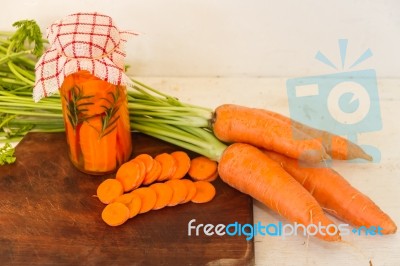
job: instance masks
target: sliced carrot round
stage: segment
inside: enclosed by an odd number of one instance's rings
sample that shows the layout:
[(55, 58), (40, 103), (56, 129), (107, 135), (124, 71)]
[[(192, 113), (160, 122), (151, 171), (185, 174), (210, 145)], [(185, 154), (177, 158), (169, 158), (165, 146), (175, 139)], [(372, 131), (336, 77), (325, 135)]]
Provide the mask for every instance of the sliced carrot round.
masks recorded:
[(191, 160), (191, 164), (190, 168), (188, 172), (189, 176), (193, 179), (199, 181), (205, 180), (213, 175), (217, 170), (218, 166), (216, 161), (211, 160), (208, 158), (204, 156), (200, 156)]
[(149, 173), (153, 166), (154, 162), (154, 161), (153, 157), (148, 154), (141, 154), (137, 156), (133, 159), (144, 161), (143, 162), (145, 165), (146, 170), (146, 174)]
[(167, 153), (163, 153), (158, 155), (154, 158), (154, 159), (158, 161), (160, 163), (161, 167), (162, 170), (160, 175), (157, 180), (160, 181), (164, 181), (168, 179), (174, 174), (176, 167), (176, 162), (173, 156)]
[(132, 190), (138, 187), (142, 184), (144, 178), (145, 177), (141, 175), (142, 171), (138, 162), (133, 161), (129, 161), (129, 162), (123, 164), (118, 170), (116, 175), (116, 179), (120, 181), (123, 187), (125, 192), (131, 191)]
[(142, 202), (141, 198), (139, 195), (132, 193), (128, 193), (132, 195), (132, 199), (131, 200), (127, 205), (127, 206), (129, 210), (129, 218), (133, 218), (134, 217), (138, 214), (139, 214), (141, 208)]
[(97, 195), (100, 201), (105, 204), (108, 204), (112, 202), (121, 195), (123, 194), (123, 187), (121, 183), (117, 180), (112, 178), (104, 180), (98, 187), (97, 190)]
[(185, 183), (180, 180), (173, 179), (166, 182), (164, 183), (170, 186), (173, 190), (173, 194), (171, 199), (169, 203), (168, 202), (168, 206), (175, 206), (184, 201), (187, 195), (188, 191), (186, 186)]
[(153, 208), (153, 210), (157, 210), (163, 208), (169, 204), (172, 198), (173, 194), (173, 189), (168, 185), (164, 183), (156, 183), (149, 186), (156, 192), (157, 196), (157, 200), (155, 205)]
[(203, 181), (211, 182), (215, 181), (219, 176), (219, 174), (217, 170), (215, 173)]
[(122, 203), (118, 202), (114, 202), (109, 204), (103, 209), (102, 214), (102, 218), (105, 223), (111, 226), (116, 226), (120, 225), (124, 223), (128, 220), (129, 216), (129, 210), (127, 206)]
[(182, 204), (191, 201), (194, 196), (196, 193), (196, 185), (195, 187), (194, 182), (188, 179), (181, 179), (181, 180), (186, 186), (188, 191), (186, 197), (181, 203)]
[(216, 193), (215, 187), (210, 183), (205, 181), (198, 181), (194, 182), (194, 184), (196, 187), (196, 193), (194, 197), (193, 197), (191, 201), (195, 203), (205, 203), (211, 201), (214, 197)]
[(122, 195), (121, 195), (114, 200), (113, 202), (119, 202), (124, 204), (127, 205), (130, 203), (133, 197), (134, 196), (130, 193), (126, 193)]
[(134, 190), (130, 193), (137, 194), (141, 199), (141, 207), (139, 213), (144, 213), (149, 211), (152, 210), (155, 205), (157, 200), (157, 196), (155, 191), (149, 187), (142, 187)]
[(142, 161), (144, 160), (137, 159), (133, 159), (130, 161), (133, 161), (137, 163), (138, 163), (140, 171), (140, 178), (143, 179), (144, 179), (144, 178), (146, 174), (146, 167), (144, 162)]
[(154, 160), (152, 169), (151, 169), (149, 173), (147, 173), (142, 183), (142, 184), (147, 185), (151, 184), (157, 180), (160, 175), (162, 170), (161, 165), (158, 161)]
[(175, 158), (177, 165), (176, 169), (174, 173), (170, 178), (171, 179), (180, 179), (184, 177), (187, 174), (191, 164), (191, 160), (187, 153), (182, 151), (176, 151), (171, 153), (171, 156)]

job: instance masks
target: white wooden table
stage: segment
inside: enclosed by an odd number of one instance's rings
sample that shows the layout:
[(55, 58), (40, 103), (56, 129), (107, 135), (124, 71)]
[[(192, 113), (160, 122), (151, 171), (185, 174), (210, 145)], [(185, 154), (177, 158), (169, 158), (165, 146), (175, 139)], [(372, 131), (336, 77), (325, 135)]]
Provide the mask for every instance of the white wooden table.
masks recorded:
[[(341, 265), (362, 266), (371, 264), (375, 266), (380, 265), (390, 266), (400, 265), (400, 234), (385, 236), (345, 236), (342, 243), (326, 243), (312, 238), (308, 240), (301, 236), (294, 236), (283, 239), (279, 237), (265, 236), (255, 236), (255, 257), (256, 265), (300, 265)], [(398, 119), (400, 108), (400, 80), (383, 79), (378, 81), (383, 129), (377, 132), (366, 133), (359, 136), (360, 142), (374, 145), (381, 151), (382, 159), (380, 163), (371, 163), (357, 164), (341, 163), (335, 164), (335, 169), (347, 178), (350, 183), (372, 199), (400, 225), (400, 175), (400, 144), (399, 140), (400, 126)], [(224, 103), (235, 103), (251, 107), (266, 108), (287, 115), (289, 114), (288, 101), (286, 91), (286, 79), (280, 78), (142, 78), (137, 79), (166, 93), (177, 97), (182, 101), (212, 108)], [(254, 202), (254, 223), (260, 222), (265, 225), (269, 223), (288, 222), (258, 202)]]
[[(400, 151), (400, 124), (397, 119), (400, 114), (400, 80), (385, 79), (378, 82), (383, 127), (380, 131), (361, 134), (359, 138), (360, 143), (375, 145), (381, 152), (382, 159), (380, 163), (369, 163), (357, 164), (341, 163), (335, 164), (334, 168), (347, 178), (350, 183), (372, 199), (400, 225)], [(385, 236), (358, 236), (352, 235), (343, 237), (343, 243), (327, 243), (314, 239), (307, 240), (302, 236), (284, 238), (267, 236), (255, 236), (255, 255), (256, 265), (349, 265), (354, 266), (371, 265), (400, 265), (400, 234)], [(164, 92), (175, 96), (183, 101), (213, 108), (223, 103), (234, 103), (252, 107), (267, 108), (288, 116), (289, 112), (285, 78), (138, 78), (142, 81)], [(287, 222), (258, 202), (254, 202), (254, 222), (268, 223)]]

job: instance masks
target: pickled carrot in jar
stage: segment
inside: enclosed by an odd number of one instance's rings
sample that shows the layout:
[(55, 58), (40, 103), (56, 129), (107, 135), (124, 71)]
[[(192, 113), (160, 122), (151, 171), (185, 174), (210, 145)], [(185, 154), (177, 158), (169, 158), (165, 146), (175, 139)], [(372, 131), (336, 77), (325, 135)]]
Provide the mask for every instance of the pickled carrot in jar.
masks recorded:
[(60, 89), (69, 153), (70, 158), (73, 164), (81, 171), (92, 174), (102, 174), (114, 172), (121, 164), (127, 161), (130, 157), (132, 150), (129, 115), (127, 104), (126, 87), (114, 85), (97, 78), (86, 71), (80, 71), (66, 77)]

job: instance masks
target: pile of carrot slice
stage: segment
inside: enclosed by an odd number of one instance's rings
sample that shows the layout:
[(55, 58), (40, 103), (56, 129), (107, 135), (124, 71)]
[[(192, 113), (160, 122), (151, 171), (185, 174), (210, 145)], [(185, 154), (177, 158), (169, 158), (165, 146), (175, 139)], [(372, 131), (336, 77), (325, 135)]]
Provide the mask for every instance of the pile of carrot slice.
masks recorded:
[[(116, 174), (116, 178), (110, 178), (103, 181), (97, 188), (97, 197), (102, 203), (107, 204), (102, 213), (102, 218), (105, 223), (111, 226), (117, 226), (122, 224), (139, 214), (148, 212), (151, 210), (158, 210), (168, 206), (174, 206), (188, 202), (199, 203), (205, 203), (211, 201), (214, 197), (216, 193), (215, 187), (210, 183), (218, 177), (218, 166), (216, 162), (202, 156), (191, 159), (186, 152), (180, 151), (169, 153), (162, 153), (154, 157), (147, 154), (141, 154), (121, 166)], [(193, 179), (183, 179), (187, 174)]]

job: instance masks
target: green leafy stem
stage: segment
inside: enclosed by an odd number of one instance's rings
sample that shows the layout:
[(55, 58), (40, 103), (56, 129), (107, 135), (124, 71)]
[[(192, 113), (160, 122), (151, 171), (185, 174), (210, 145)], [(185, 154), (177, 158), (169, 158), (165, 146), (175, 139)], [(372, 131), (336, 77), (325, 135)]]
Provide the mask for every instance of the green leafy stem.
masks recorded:
[(85, 112), (89, 109), (85, 108), (89, 105), (93, 105), (95, 103), (91, 102), (87, 102), (81, 103), (79, 102), (83, 100), (92, 98), (93, 96), (90, 95), (86, 96), (83, 95), (83, 91), (79, 86), (75, 86), (68, 91), (69, 95), (63, 95), (66, 103), (67, 113), (68, 118), (70, 123), (74, 129), (75, 130), (77, 126), (87, 120), (88, 118), (85, 114)]
[(15, 162), (16, 158), (14, 155), (15, 150), (11, 145), (10, 143), (6, 143), (3, 147), (0, 147), (0, 165), (11, 164)]

